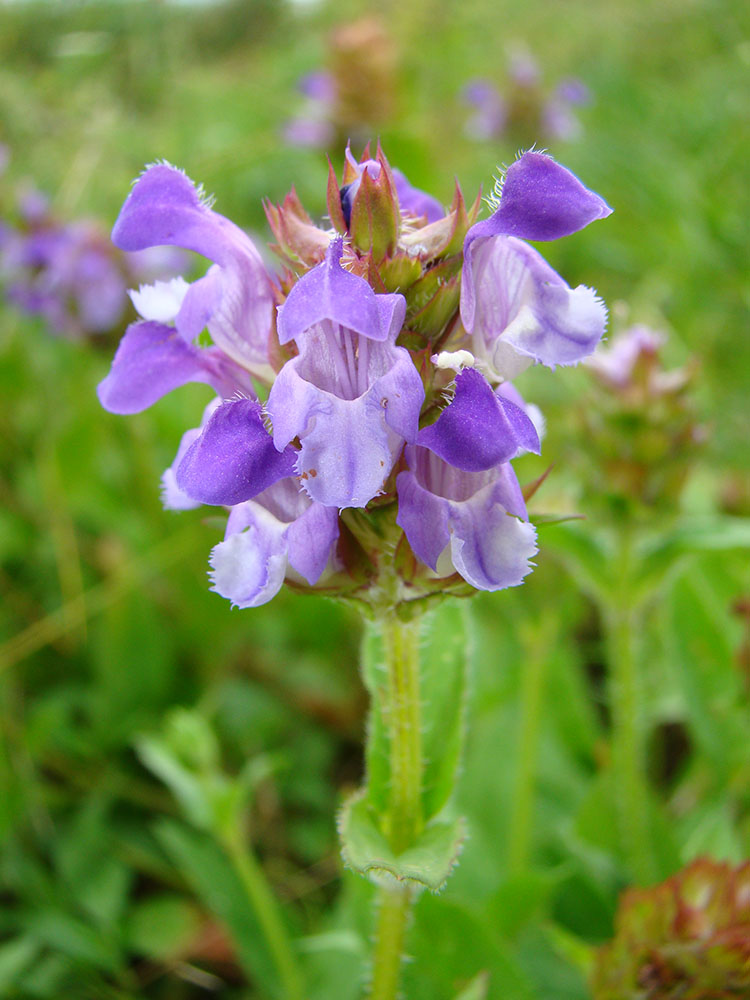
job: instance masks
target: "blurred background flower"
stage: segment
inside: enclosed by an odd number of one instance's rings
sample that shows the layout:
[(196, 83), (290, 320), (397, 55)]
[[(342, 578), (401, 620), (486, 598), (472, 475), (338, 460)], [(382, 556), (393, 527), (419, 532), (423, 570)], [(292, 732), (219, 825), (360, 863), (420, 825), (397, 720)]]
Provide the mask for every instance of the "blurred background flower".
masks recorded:
[(524, 146), (553, 142), (571, 142), (581, 138), (584, 131), (575, 109), (592, 104), (592, 95), (587, 85), (576, 77), (563, 78), (552, 90), (544, 84), (542, 70), (530, 51), (523, 47), (515, 46), (509, 50), (505, 80), (500, 82), (493, 77), (472, 79), (463, 87), (462, 100), (474, 111), (465, 122), (465, 132), (469, 138), (481, 141), (496, 141), (505, 138), (509, 143)]
[(298, 81), (298, 89), (306, 99), (293, 118), (285, 123), (282, 134), (290, 145), (313, 147), (334, 153), (350, 142), (358, 147), (364, 145), (392, 120), (396, 93), (399, 87), (395, 42), (384, 25), (377, 17), (369, 16), (352, 22), (339, 25), (329, 33), (324, 68), (306, 73)]

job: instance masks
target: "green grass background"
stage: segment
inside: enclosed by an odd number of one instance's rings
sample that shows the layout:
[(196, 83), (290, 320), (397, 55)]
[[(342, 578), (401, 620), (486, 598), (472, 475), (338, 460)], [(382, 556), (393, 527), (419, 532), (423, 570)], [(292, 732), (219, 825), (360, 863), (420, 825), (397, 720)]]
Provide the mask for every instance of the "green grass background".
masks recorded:
[[(359, 625), (354, 613), (323, 600), (282, 594), (267, 607), (238, 613), (207, 588), (205, 560), (222, 527), (203, 510), (176, 515), (160, 509), (158, 478), (209, 396), (205, 387), (187, 386), (143, 414), (123, 419), (101, 411), (94, 395), (116, 343), (74, 344), (52, 338), (40, 324), (2, 305), (0, 312), (0, 785), (0, 996), (110, 998), (274, 997), (252, 924), (232, 911), (233, 885), (211, 843), (187, 824), (167, 791), (141, 766), (133, 747), (139, 734), (157, 731), (175, 705), (192, 709), (216, 731), (226, 772), (235, 775), (250, 756), (270, 755), (274, 766), (254, 791), (248, 831), (300, 943), (314, 998), (357, 997), (370, 935), (370, 887), (341, 871), (333, 818), (343, 795), (359, 783), (365, 703), (357, 672)], [(568, 74), (582, 77), (595, 95), (580, 142), (549, 149), (616, 209), (612, 218), (543, 251), (568, 281), (596, 286), (620, 326), (631, 319), (668, 331), (669, 362), (699, 361), (694, 397), (708, 439), (675, 516), (714, 517), (733, 483), (745, 491), (730, 513), (747, 516), (750, 466), (747, 193), (750, 44), (747, 13), (740, 2), (541, 2), (407, 0), (377, 4), (398, 51), (397, 112), (380, 134), (387, 154), (418, 185), (448, 202), (456, 176), (468, 198), (517, 152), (506, 142), (476, 144), (462, 137), (461, 87), (472, 75), (503, 77), (506, 45), (522, 41), (537, 55), (549, 84)], [(412, 1000), (450, 1000), (480, 969), (489, 971), (489, 998), (583, 1000), (590, 947), (610, 936), (618, 892), (632, 879), (615, 830), (603, 624), (584, 582), (561, 558), (551, 527), (543, 529), (537, 570), (520, 590), (476, 597), (471, 722), (460, 799), (472, 833), (445, 893), (419, 900), (404, 993)], [(278, 134), (295, 107), (297, 77), (321, 64), (330, 27), (370, 9), (366, 3), (299, 6), (253, 0), (202, 8), (152, 2), (7, 4), (0, 7), (0, 137), (13, 154), (0, 193), (3, 212), (12, 212), (14, 186), (28, 178), (49, 194), (62, 217), (95, 216), (108, 228), (142, 165), (166, 157), (217, 196), (217, 209), (265, 239), (262, 198), (279, 201), (293, 183), (312, 214), (322, 216), (327, 165), (322, 153), (286, 148)], [(701, 852), (737, 862), (750, 854), (750, 774), (747, 624), (731, 609), (750, 589), (746, 549), (687, 554), (653, 592), (639, 642), (654, 878), (663, 878)], [(531, 371), (521, 388), (547, 413), (544, 464), (518, 464), (522, 481), (557, 463), (535, 509), (580, 511), (595, 537), (598, 513), (585, 487), (596, 459), (577, 429), (589, 396), (582, 371)], [(95, 51), (67, 55), (77, 32), (94, 33)]]

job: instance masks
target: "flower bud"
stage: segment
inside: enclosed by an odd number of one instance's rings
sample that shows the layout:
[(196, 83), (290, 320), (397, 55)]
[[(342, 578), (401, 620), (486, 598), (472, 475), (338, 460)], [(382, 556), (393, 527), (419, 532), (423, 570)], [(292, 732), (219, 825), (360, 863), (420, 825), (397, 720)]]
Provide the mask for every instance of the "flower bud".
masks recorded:
[(357, 167), (357, 176), (340, 190), (341, 200), (344, 217), (347, 221), (353, 244), (362, 253), (370, 253), (374, 261), (379, 262), (394, 251), (398, 239), (401, 219), (400, 209), (393, 176), (382, 152), (379, 148), (376, 160), (363, 159)]

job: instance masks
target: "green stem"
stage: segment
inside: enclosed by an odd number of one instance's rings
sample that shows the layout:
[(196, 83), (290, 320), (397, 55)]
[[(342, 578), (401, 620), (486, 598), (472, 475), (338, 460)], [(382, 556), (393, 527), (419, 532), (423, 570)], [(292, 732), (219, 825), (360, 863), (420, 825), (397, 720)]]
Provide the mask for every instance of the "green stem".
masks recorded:
[[(419, 676), (419, 621), (403, 622), (390, 614), (382, 623), (386, 668), (386, 683), (379, 688), (382, 716), (388, 731), (390, 755), (391, 786), (385, 828), (392, 848), (397, 855), (410, 847), (423, 828), (422, 796), (423, 764), (422, 755), (421, 702)], [(408, 920), (414, 893), (407, 885), (394, 884), (379, 890), (377, 905), (378, 911), (373, 960), (373, 972), (370, 993), (371, 1000), (393, 1000), (397, 997)]]
[(373, 959), (373, 973), (370, 994), (371, 1000), (394, 1000), (398, 995), (401, 967), (405, 946), (405, 939), (412, 899), (411, 889), (403, 886), (380, 887), (376, 903), (378, 912)]
[(404, 623), (392, 616), (383, 623), (386, 660), (387, 682), (384, 694), (383, 714), (389, 733), (391, 776), (391, 790), (387, 826), (391, 845), (396, 853), (400, 853), (412, 844), (422, 827), (422, 730), (419, 682), (419, 621)]
[(273, 895), (262, 869), (251, 851), (247, 850), (239, 834), (232, 832), (223, 838), (224, 846), (241, 881), (256, 915), (269, 950), (277, 969), (285, 1000), (304, 1000), (304, 990), (303, 979), (288, 935)]
[(642, 622), (633, 593), (633, 558), (630, 526), (626, 525), (620, 528), (619, 560), (617, 566), (619, 585), (616, 596), (606, 614), (610, 672), (610, 701), (612, 716), (611, 752), (615, 799), (621, 841), (632, 877), (640, 884), (647, 884), (656, 878), (655, 862), (649, 827), (649, 805), (645, 774), (645, 756), (642, 727), (642, 688), (635, 648), (636, 638)]

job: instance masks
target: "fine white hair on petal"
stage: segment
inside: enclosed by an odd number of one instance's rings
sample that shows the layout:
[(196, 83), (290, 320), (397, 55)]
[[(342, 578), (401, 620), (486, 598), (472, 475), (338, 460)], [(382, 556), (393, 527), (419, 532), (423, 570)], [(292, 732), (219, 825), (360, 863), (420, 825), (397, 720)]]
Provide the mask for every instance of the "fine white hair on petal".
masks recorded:
[[(503, 163), (497, 167), (497, 172), (493, 178), (493, 188), (491, 192), (482, 199), (493, 214), (499, 207), (507, 172), (509, 168), (507, 164)], [(547, 148), (537, 148), (535, 142), (527, 149), (517, 149), (515, 156), (515, 162), (520, 160), (526, 153), (536, 153), (547, 155)]]
[(507, 172), (509, 168), (507, 163), (502, 163), (497, 166), (495, 174), (493, 176), (493, 187), (491, 192), (482, 199), (493, 214), (499, 207)]
[(213, 208), (216, 198), (214, 194), (207, 194), (202, 183), (196, 184), (183, 168), (177, 167), (165, 158), (160, 158), (147, 164), (136, 178), (130, 183), (133, 188), (138, 182), (150, 169), (160, 166), (166, 167), (179, 173), (189, 181), (195, 188), (201, 206), (209, 210)]
[(190, 286), (182, 277), (178, 276), (168, 281), (155, 281), (153, 285), (140, 285), (138, 290), (129, 290), (129, 295), (139, 315), (145, 320), (166, 323), (174, 321), (180, 309), (183, 300)]

